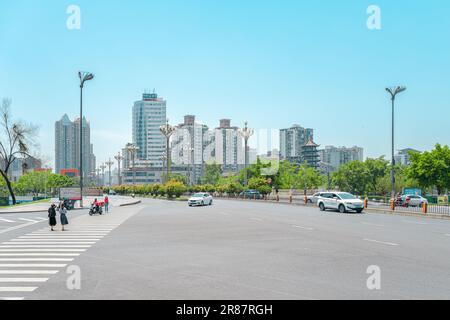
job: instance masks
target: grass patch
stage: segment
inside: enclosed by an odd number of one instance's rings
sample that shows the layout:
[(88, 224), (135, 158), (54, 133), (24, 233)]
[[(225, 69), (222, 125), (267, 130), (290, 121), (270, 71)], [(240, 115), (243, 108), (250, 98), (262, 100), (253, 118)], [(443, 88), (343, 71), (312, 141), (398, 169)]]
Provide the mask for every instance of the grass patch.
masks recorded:
[(50, 201), (52, 199), (50, 198), (46, 198), (48, 199), (43, 199), (31, 202), (27, 202), (14, 205), (2, 206), (0, 206), (0, 209), (11, 208), (13, 208), (28, 205), (40, 203), (45, 203)]

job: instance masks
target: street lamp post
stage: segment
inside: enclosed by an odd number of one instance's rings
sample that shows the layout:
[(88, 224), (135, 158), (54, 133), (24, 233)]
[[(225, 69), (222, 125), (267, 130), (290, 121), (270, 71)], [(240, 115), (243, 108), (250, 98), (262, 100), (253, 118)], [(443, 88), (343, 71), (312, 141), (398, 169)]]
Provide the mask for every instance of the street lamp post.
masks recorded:
[(121, 161), (125, 158), (121, 155), (120, 151), (117, 153), (119, 154), (114, 157), (117, 160), (118, 164), (118, 184), (120, 185), (122, 184), (121, 177)]
[(100, 169), (102, 170), (102, 184), (101, 182), (102, 188), (105, 184), (105, 180), (104, 171), (105, 170), (107, 166), (106, 165), (102, 163), (102, 165), (100, 165)]
[(254, 130), (250, 128), (248, 128), (248, 124), (249, 123), (245, 122), (245, 127), (241, 130), (239, 131), (240, 135), (244, 138), (244, 144), (245, 152), (244, 159), (245, 157), (244, 170), (244, 186), (247, 186), (248, 181), (248, 176), (247, 169), (249, 160), (248, 153), (248, 141), (250, 137), (254, 134)]
[(112, 179), (111, 171), (111, 167), (114, 163), (113, 160), (112, 162), (110, 158), (105, 164), (108, 166), (109, 170), (109, 177), (108, 182), (109, 180), (109, 184), (110, 188), (112, 184), (111, 177)]
[(160, 129), (161, 133), (165, 136), (166, 140), (166, 167), (166, 179), (168, 179), (170, 175), (171, 171), (170, 164), (170, 138), (176, 129), (175, 127), (170, 125), (168, 120), (167, 118), (166, 124), (160, 127)]
[(96, 182), (98, 186), (100, 183), (100, 175), (101, 169), (97, 168), (96, 170), (95, 168), (96, 176)]
[(131, 153), (132, 167), (133, 181), (133, 185), (135, 185), (135, 155), (139, 149), (139, 147), (133, 144), (130, 144), (126, 147), (130, 155)]
[(80, 203), (80, 207), (83, 207), (83, 167), (82, 163), (83, 157), (82, 158), (83, 150), (83, 132), (82, 128), (83, 124), (83, 92), (84, 84), (85, 82), (93, 79), (94, 75), (88, 72), (81, 72), (81, 70), (78, 74), (80, 81), (80, 161), (79, 166), (80, 184), (81, 198)]
[(395, 195), (395, 175), (394, 168), (395, 164), (394, 153), (394, 113), (395, 99), (397, 94), (402, 92), (406, 90), (406, 87), (400, 86), (395, 86), (397, 87), (386, 88), (386, 91), (390, 94), (391, 98), (392, 106), (392, 150), (391, 169), (390, 173), (391, 177), (391, 199), (394, 199)]

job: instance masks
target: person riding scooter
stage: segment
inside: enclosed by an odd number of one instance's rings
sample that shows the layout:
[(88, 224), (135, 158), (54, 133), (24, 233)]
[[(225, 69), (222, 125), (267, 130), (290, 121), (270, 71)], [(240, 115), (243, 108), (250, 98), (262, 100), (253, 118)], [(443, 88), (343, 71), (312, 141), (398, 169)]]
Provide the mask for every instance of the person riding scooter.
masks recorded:
[(101, 210), (100, 204), (97, 199), (96, 197), (94, 201), (91, 205), (91, 209), (89, 213), (90, 215), (95, 214), (100, 214), (101, 216), (102, 212), (102, 208)]

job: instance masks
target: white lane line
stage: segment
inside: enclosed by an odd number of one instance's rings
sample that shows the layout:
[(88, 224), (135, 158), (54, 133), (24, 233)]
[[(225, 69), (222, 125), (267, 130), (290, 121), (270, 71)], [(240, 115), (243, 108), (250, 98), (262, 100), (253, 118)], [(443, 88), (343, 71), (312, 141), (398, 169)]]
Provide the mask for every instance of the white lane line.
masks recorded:
[(405, 220), (401, 220), (405, 223), (413, 224), (422, 225), (427, 225), (430, 223), (421, 222), (411, 221)]
[(13, 301), (14, 300), (24, 300), (24, 297), (0, 297), (0, 300), (6, 301), (9, 300)]
[(0, 258), (0, 262), (69, 262), (75, 260), (72, 258)]
[(67, 264), (43, 264), (45, 263), (40, 264), (32, 263), (28, 264), (18, 263), (2, 263), (1, 265), (0, 263), (0, 267), (6, 267), (10, 268), (19, 267), (35, 267), (58, 268), (63, 268), (67, 266)]
[(0, 249), (0, 252), (84, 252), (87, 250), (85, 249)]
[(108, 234), (92, 233), (84, 233), (82, 234), (78, 233), (74, 233), (66, 234), (68, 233), (62, 234), (53, 234), (49, 233), (51, 234), (40, 234), (26, 235), (29, 236), (33, 236), (37, 237), (37, 236), (56, 237), (75, 236), (88, 236), (92, 237), (105, 236)]
[(219, 213), (219, 214), (227, 216), (229, 216), (229, 214), (228, 213), (220, 212)]
[(71, 256), (75, 257), (81, 255), (78, 253), (0, 253), (0, 257), (2, 257), (9, 256), (7, 257), (14, 256)]
[(365, 241), (377, 243), (393, 246), (397, 246), (400, 244), (395, 243), (380, 241), (372, 239), (370, 239), (364, 238), (366, 239), (362, 239)]
[(0, 234), (9, 232), (10, 231), (11, 231), (23, 228), (34, 224), (38, 222), (30, 222), (28, 223), (22, 224), (20, 225), (5, 229), (0, 231)]
[(16, 222), (8, 219), (0, 218), (0, 221), (2, 221), (10, 223), (13, 223)]
[(361, 224), (367, 225), (380, 227), (384, 227), (384, 225), (371, 223), (365, 222), (361, 222)]
[(3, 242), (2, 245), (52, 245), (57, 244), (76, 245), (83, 245), (94, 244), (97, 242), (87, 241), (80, 242), (60, 241), (51, 241), (43, 242), (39, 240), (40, 241), (36, 241), (22, 242), (24, 241), (16, 242)]
[(262, 219), (258, 218), (250, 218), (250, 220), (260, 221), (264, 221)]
[(0, 287), (0, 292), (31, 292), (37, 289), (39, 287)]
[(15, 244), (13, 245), (0, 245), (0, 248), (89, 248), (92, 246), (90, 245), (29, 245)]
[(15, 239), (10, 241), (20, 243), (22, 242), (35, 241), (98, 241), (102, 239), (96, 238), (52, 238), (24, 238), (22, 239)]
[(22, 218), (18, 218), (18, 220), (20, 220), (30, 222), (36, 223), (40, 221), (30, 219)]
[(307, 227), (295, 225), (292, 225), (292, 227), (303, 229), (308, 230), (310, 231), (315, 230), (315, 229), (311, 227)]
[(45, 282), (49, 280), (49, 278), (0, 278), (0, 283), (5, 282), (11, 283), (18, 282)]
[(450, 234), (445, 234), (445, 236), (449, 236), (450, 238)]
[(41, 274), (52, 275), (56, 274), (60, 271), (58, 270), (0, 270), (0, 274), (6, 275), (19, 275), (17, 274), (24, 275), (38, 275), (36, 274), (43, 275)]

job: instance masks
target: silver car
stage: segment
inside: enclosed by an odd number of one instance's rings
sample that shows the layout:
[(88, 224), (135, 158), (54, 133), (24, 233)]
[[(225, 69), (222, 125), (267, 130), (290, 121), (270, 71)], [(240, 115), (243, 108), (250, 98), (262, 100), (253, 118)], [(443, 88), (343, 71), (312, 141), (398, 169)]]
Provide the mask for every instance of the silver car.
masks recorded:
[(428, 203), (428, 200), (418, 195), (403, 195), (401, 199), (402, 199), (402, 205), (406, 207), (410, 206), (415, 207), (421, 207), (424, 203)]
[(351, 194), (346, 192), (328, 192), (321, 195), (318, 200), (317, 204), (321, 211), (325, 211), (326, 209), (330, 209), (337, 210), (342, 213), (345, 213), (351, 211), (355, 211), (360, 214), (364, 208), (364, 204), (362, 200)]
[(189, 206), (197, 206), (212, 205), (213, 201), (213, 199), (211, 195), (207, 193), (195, 193), (194, 195), (189, 198), (188, 203)]
[(328, 192), (318, 192), (316, 193), (311, 196), (307, 196), (307, 201), (308, 203), (312, 203), (316, 204), (319, 198), (320, 197), (324, 194)]

